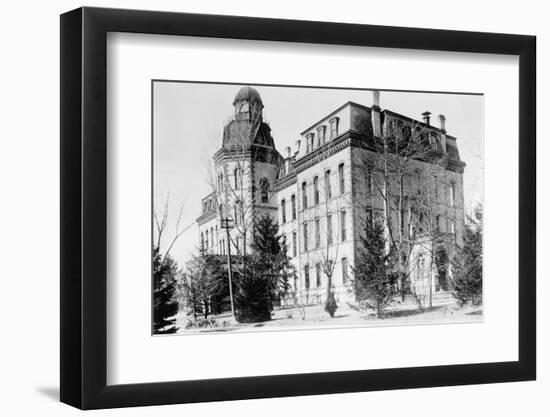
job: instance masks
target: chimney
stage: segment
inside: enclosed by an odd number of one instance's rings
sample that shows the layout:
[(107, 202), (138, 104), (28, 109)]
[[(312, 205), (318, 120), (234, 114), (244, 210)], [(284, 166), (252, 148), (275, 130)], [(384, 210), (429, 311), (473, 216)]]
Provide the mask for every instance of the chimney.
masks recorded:
[(441, 131), (440, 136), (440, 140), (441, 146), (443, 153), (447, 153), (446, 133), (445, 126), (445, 120), (446, 122), (445, 116), (440, 114), (438, 117), (439, 119), (440, 129)]
[(425, 124), (430, 125), (430, 120), (431, 112), (427, 111), (426, 111), (422, 113), (422, 117)]
[(291, 149), (288, 145), (285, 149), (286, 153), (285, 164), (285, 174), (289, 174), (290, 170), (291, 151)]
[(373, 107), (377, 107), (379, 110), (380, 106), (380, 93), (378, 90), (374, 90), (372, 91), (373, 97)]
[(444, 115), (441, 114), (437, 117), (439, 118), (440, 130), (445, 133), (446, 133), (445, 124), (446, 119)]
[(300, 150), (300, 148), (301, 140), (297, 140), (295, 144), (296, 144), (296, 154), (299, 154)]
[(380, 94), (378, 90), (373, 90), (372, 95), (373, 93), (373, 104), (371, 108), (371, 114), (373, 133), (374, 137), (381, 137), (381, 129), (380, 106)]

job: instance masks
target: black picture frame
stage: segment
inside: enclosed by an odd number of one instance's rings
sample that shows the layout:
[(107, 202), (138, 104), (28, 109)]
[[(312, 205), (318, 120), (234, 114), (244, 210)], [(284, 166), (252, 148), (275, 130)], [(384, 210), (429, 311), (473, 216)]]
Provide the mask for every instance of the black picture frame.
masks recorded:
[[(84, 7), (61, 15), (61, 307), (61, 401), (82, 409), (89, 409), (322, 394), (534, 380), (536, 376), (536, 67), (536, 38), (532, 36), (395, 27), (147, 11), (93, 8)], [(489, 363), (246, 377), (107, 386), (107, 284), (106, 268), (107, 224), (107, 172), (106, 49), (108, 32), (121, 32), (277, 41), (515, 55), (519, 57), (519, 132), (519, 332), (518, 361)]]

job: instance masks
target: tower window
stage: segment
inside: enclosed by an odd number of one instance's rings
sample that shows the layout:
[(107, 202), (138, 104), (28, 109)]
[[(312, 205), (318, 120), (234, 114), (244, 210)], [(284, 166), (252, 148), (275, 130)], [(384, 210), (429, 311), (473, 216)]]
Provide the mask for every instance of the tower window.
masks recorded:
[(307, 184), (308, 183), (304, 182), (302, 184), (302, 209), (307, 209), (308, 205), (307, 198)]
[(449, 205), (452, 207), (454, 207), (456, 202), (455, 197), (456, 197), (455, 193), (456, 193), (455, 187), (455, 183), (453, 182), (451, 182), (449, 186)]
[(238, 166), (234, 171), (234, 189), (239, 189), (241, 188), (242, 180), (242, 172), (240, 168)]
[(305, 285), (306, 292), (308, 289), (309, 291), (310, 286), (309, 269), (309, 265), (306, 264), (304, 267)]
[(294, 194), (291, 197), (291, 204), (292, 216), (292, 220), (296, 220), (296, 198)]
[(293, 231), (292, 234), (292, 241), (293, 257), (296, 257), (297, 255), (297, 235), (296, 231)]
[(269, 191), (270, 185), (268, 180), (264, 177), (262, 177), (260, 181), (261, 203), (267, 203), (269, 198)]
[(282, 201), (281, 199), (281, 217), (283, 225), (285, 222), (286, 224), (286, 203), (284, 198)]

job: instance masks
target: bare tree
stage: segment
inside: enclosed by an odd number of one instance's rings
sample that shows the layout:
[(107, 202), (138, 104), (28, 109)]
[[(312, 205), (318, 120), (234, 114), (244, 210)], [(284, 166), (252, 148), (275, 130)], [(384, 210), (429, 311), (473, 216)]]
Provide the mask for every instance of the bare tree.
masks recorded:
[(418, 298), (414, 288), (410, 287), (410, 277), (416, 266), (422, 252), (418, 251), (419, 246), (433, 250), (441, 232), (435, 223), (441, 214), (436, 193), (440, 183), (444, 178), (443, 171), (447, 156), (443, 153), (438, 140), (419, 122), (412, 121), (408, 122), (396, 118), (386, 120), (386, 125), (381, 137), (376, 137), (369, 143), (368, 152), (357, 152), (355, 162), (371, 170), (372, 199), (362, 199), (363, 213), (372, 212), (377, 203), (381, 203), (381, 213), (387, 238), (387, 250), (398, 274), (398, 288), (403, 302), (408, 291), (412, 291), (414, 297)]
[[(187, 226), (182, 228), (181, 222), (185, 203), (181, 204), (176, 218), (175, 229), (171, 237), (166, 236), (169, 219), (169, 214), (170, 194), (168, 193), (164, 201), (162, 209), (159, 214), (155, 208), (153, 211), (153, 217), (155, 228), (154, 247), (156, 247), (161, 255), (161, 259), (163, 260), (168, 256), (174, 245), (184, 232), (186, 232), (193, 224)], [(165, 250), (161, 252), (161, 246), (164, 246)], [(163, 242), (164, 239), (168, 239), (164, 243)]]

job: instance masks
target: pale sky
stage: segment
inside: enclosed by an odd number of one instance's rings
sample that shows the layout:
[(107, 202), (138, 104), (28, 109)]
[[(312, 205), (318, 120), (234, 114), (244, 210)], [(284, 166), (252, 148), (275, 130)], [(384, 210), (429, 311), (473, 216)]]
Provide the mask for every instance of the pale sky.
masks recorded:
[[(189, 227), (174, 246), (171, 254), (181, 267), (196, 251), (198, 243), (198, 228), (194, 220), (201, 214), (200, 199), (211, 192), (208, 180), (208, 165), (215, 151), (221, 147), (223, 127), (233, 115), (233, 98), (242, 85), (189, 83), (181, 82), (155, 82), (153, 95), (154, 107), (154, 204), (158, 211), (169, 192), (170, 197), (170, 221), (166, 236), (172, 236), (175, 230), (175, 222), (180, 206), (184, 204), (181, 228)], [(380, 95), (380, 106), (421, 121), (421, 113), (427, 110), (432, 112), (431, 124), (438, 126), (437, 114), (444, 114), (446, 118), (446, 129), (449, 134), (456, 137), (461, 159), (467, 164), (464, 173), (465, 206), (467, 210), (483, 199), (483, 96), (477, 95), (447, 94), (382, 91)], [(290, 146), (294, 153), (296, 141), (302, 131), (346, 102), (353, 101), (366, 106), (372, 106), (372, 93), (368, 90), (355, 90), (251, 85), (260, 92), (264, 107), (264, 120), (270, 125), (275, 144), (280, 153), (284, 155), (284, 147)]]

